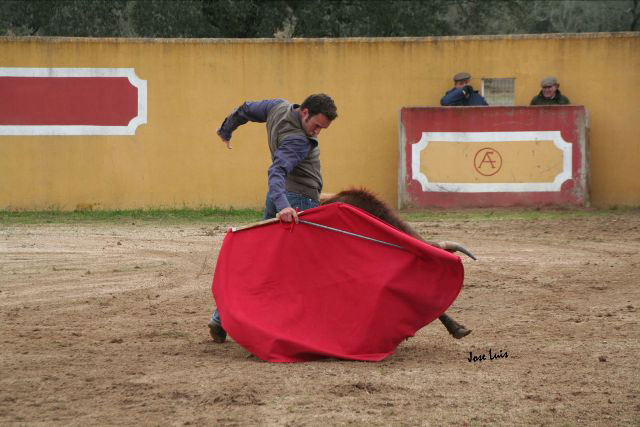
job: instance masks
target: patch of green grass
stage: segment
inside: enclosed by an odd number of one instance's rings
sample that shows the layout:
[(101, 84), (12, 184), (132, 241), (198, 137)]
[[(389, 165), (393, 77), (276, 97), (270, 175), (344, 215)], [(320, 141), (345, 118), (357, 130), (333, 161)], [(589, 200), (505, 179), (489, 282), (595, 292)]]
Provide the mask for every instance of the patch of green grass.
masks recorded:
[(640, 215), (640, 208), (619, 208), (605, 209), (549, 207), (547, 208), (498, 208), (464, 209), (449, 210), (445, 209), (428, 209), (400, 211), (400, 217), (406, 221), (421, 222), (429, 221), (433, 222), (444, 221), (490, 221), (513, 220), (523, 220), (528, 221), (602, 217), (603, 216)]
[(203, 209), (149, 210), (85, 211), (0, 211), (0, 224), (37, 224), (50, 223), (59, 224), (82, 223), (103, 223), (152, 222), (183, 223), (199, 222), (224, 223), (231, 222), (235, 223), (252, 222), (260, 220), (262, 215), (262, 210), (246, 209), (237, 210), (232, 209), (202, 208)]
[[(186, 209), (164, 210), (159, 209), (141, 210), (92, 211), (0, 211), (0, 225), (21, 224), (44, 224), (48, 223), (59, 224), (88, 223), (143, 223), (147, 222), (170, 223), (196, 223), (200, 222), (225, 224), (230, 223), (238, 224), (259, 221), (262, 215), (262, 210), (252, 209), (231, 209), (204, 208), (200, 209)], [(548, 207), (550, 208), (499, 208), (465, 209), (425, 209), (400, 211), (399, 216), (406, 221), (421, 222), (456, 221), (549, 220), (611, 216), (640, 215), (640, 207), (616, 207), (609, 209)]]

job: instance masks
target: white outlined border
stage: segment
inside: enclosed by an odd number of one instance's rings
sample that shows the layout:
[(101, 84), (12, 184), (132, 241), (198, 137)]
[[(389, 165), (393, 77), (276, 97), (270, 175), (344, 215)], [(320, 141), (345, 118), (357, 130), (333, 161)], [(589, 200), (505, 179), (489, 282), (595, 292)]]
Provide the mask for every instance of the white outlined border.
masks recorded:
[[(412, 178), (420, 183), (424, 192), (465, 192), (469, 193), (488, 192), (541, 192), (560, 191), (562, 183), (572, 178), (572, 144), (563, 140), (560, 131), (528, 131), (526, 132), (423, 132), (420, 141), (412, 145)], [(420, 171), (420, 152), (427, 147), (429, 141), (448, 142), (505, 142), (532, 141), (549, 141), (553, 141), (554, 145), (563, 152), (563, 168), (561, 173), (556, 176), (553, 182), (539, 183), (449, 183), (429, 182), (426, 176)]]
[(0, 77), (127, 77), (130, 83), (138, 89), (138, 115), (131, 120), (127, 126), (104, 126), (82, 125), (48, 125), (44, 126), (34, 125), (0, 125), (0, 135), (134, 135), (137, 127), (147, 122), (147, 81), (139, 79), (133, 68), (16, 68), (0, 68)]

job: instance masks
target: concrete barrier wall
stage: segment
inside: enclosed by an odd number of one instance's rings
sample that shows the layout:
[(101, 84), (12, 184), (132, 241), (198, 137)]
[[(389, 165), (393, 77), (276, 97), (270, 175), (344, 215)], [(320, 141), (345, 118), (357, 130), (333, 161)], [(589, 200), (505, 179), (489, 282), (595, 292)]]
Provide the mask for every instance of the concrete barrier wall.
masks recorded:
[[(640, 205), (640, 145), (637, 141), (640, 130), (637, 109), (640, 90), (636, 82), (640, 72), (640, 33), (593, 34), (501, 37), (464, 37), (392, 39), (238, 40), (156, 40), (41, 38), (0, 38), (0, 69), (57, 69), (130, 70), (145, 87), (145, 115), (130, 135), (81, 131), (75, 134), (24, 134), (0, 133), (0, 209), (112, 209), (178, 207), (261, 207), (266, 189), (266, 170), (270, 162), (263, 125), (250, 123), (237, 130), (230, 152), (214, 135), (222, 119), (243, 101), (282, 97), (299, 103), (309, 93), (326, 92), (336, 100), (340, 118), (320, 136), (326, 191), (333, 192), (351, 186), (367, 186), (394, 206), (398, 198), (398, 115), (403, 106), (437, 106), (442, 95), (452, 85), (451, 76), (458, 71), (470, 71), (473, 85), (480, 88), (480, 78), (515, 78), (515, 105), (526, 105), (539, 90), (539, 82), (545, 75), (555, 75), (574, 105), (584, 105), (589, 112), (591, 159), (591, 200), (594, 206)], [(10, 97), (0, 109), (0, 121), (11, 105)], [(143, 89), (131, 83), (138, 91), (138, 103)]]

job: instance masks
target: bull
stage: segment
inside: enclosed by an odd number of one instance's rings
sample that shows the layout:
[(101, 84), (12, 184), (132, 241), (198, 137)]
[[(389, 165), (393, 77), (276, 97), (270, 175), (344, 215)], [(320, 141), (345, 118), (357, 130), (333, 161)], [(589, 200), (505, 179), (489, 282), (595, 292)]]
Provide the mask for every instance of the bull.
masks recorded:
[[(363, 210), (400, 230), (405, 233), (430, 245), (451, 252), (460, 251), (475, 260), (474, 255), (463, 246), (454, 242), (445, 241), (441, 242), (428, 241), (424, 239), (408, 224), (399, 218), (388, 205), (369, 192), (363, 189), (351, 189), (332, 195), (323, 198), (321, 205), (339, 202), (351, 205)], [(456, 339), (460, 339), (471, 333), (471, 329), (468, 329), (445, 313), (440, 316), (439, 319), (451, 335)]]

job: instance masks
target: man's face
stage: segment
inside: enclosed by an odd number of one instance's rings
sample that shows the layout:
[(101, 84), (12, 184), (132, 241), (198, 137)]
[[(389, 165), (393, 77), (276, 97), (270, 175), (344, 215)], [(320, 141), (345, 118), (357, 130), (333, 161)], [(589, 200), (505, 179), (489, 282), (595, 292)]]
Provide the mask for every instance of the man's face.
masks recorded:
[(544, 86), (542, 87), (542, 91), (544, 98), (546, 98), (550, 99), (554, 97), (557, 91), (558, 87), (557, 83), (556, 85), (552, 85)]
[(307, 136), (312, 137), (317, 137), (322, 129), (328, 128), (331, 122), (324, 114), (320, 113), (313, 116), (309, 116), (309, 112), (306, 108), (301, 111), (301, 123), (304, 130)]
[(467, 79), (465, 80), (454, 81), (454, 87), (458, 89), (460, 89), (469, 84), (469, 80)]

